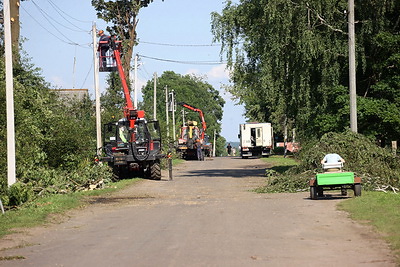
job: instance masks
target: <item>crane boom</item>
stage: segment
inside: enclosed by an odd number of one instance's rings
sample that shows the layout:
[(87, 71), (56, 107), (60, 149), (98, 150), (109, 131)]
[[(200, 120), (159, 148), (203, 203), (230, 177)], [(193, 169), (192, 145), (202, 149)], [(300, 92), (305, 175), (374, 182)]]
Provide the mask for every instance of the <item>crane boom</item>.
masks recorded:
[(177, 103), (177, 104), (189, 109), (193, 111), (198, 112), (201, 119), (202, 125), (203, 130), (201, 134), (201, 139), (204, 139), (206, 128), (207, 130), (207, 126), (205, 121), (203, 112), (200, 109), (188, 104), (183, 102), (182, 102)]

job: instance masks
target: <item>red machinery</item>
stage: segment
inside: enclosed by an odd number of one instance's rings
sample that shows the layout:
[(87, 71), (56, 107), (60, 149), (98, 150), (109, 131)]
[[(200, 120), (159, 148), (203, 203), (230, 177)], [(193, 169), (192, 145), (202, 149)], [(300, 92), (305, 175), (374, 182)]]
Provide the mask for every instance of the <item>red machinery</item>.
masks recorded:
[[(157, 180), (161, 179), (160, 159), (164, 156), (161, 153), (161, 136), (158, 121), (151, 121), (147, 122), (145, 118), (145, 112), (134, 107), (130, 95), (121, 60), (121, 41), (118, 41), (113, 35), (108, 42), (108, 47), (107, 51), (99, 53), (100, 71), (107, 72), (118, 71), (122, 85), (126, 104), (123, 110), (125, 117), (117, 122), (111, 122), (104, 125), (104, 145), (103, 150), (105, 154), (102, 160), (112, 166), (114, 171), (119, 177), (126, 176), (131, 176), (135, 173)], [(104, 49), (104, 42), (100, 42), (100, 49)]]
[(202, 125), (202, 129), (197, 128), (197, 122), (193, 121), (189, 121), (187, 126), (182, 126), (181, 129), (180, 137), (178, 140), (177, 152), (181, 154), (182, 158), (189, 159), (197, 159), (197, 153), (195, 145), (196, 143), (196, 139), (199, 139), (202, 145), (202, 151), (204, 156), (210, 156), (211, 146), (208, 141), (208, 137), (205, 132), (206, 132), (207, 127), (202, 110), (190, 105), (183, 102), (179, 102), (178, 104), (186, 108), (199, 113)]

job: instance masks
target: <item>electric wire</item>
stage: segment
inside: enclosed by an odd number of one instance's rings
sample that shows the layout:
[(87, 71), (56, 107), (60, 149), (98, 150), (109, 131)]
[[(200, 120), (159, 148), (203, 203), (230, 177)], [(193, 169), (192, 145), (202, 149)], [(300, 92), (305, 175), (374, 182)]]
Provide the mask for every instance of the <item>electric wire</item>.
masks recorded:
[(55, 30), (71, 43), (71, 44), (78, 45), (77, 43), (71, 40), (67, 37), (56, 27), (54, 25), (47, 17), (45, 14), (45, 12), (32, 0), (32, 3), (36, 6), (39, 11), (43, 16)]
[(182, 47), (215, 47), (223, 45), (219, 43), (213, 44), (179, 44), (161, 43), (154, 42), (140, 41), (139, 39), (138, 43), (141, 44), (141, 43), (146, 44), (162, 46)]
[[(53, 33), (44, 26), (32, 15), (25, 9), (23, 5), (21, 5), (22, 10), (30, 17), (42, 28), (48, 33), (53, 36), (57, 39), (66, 44), (79, 46), (81, 47), (90, 49), (90, 47), (91, 43), (81, 44), (74, 42), (67, 37), (58, 30), (54, 25), (49, 22), (65, 39), (60, 38), (60, 37)], [(46, 16), (45, 18), (47, 19)]]
[(84, 88), (83, 87), (85, 84), (90, 73), (92, 69), (94, 64), (93, 65), (93, 61), (89, 69), (89, 71), (88, 71), (84, 80), (80, 88)]
[(54, 3), (53, 1), (49, 0), (48, 1), (48, 2), (60, 11), (70, 18), (79, 22), (86, 23), (92, 23), (92, 21), (86, 21), (77, 19), (71, 16), (67, 13), (65, 12)]
[[(65, 26), (63, 26), (71, 30), (79, 32), (83, 32), (90, 33), (90, 31), (88, 31), (77, 26), (69, 20), (62, 14), (61, 13), (59, 10), (63, 11), (55, 5), (52, 1), (48, 0), (48, 1), (50, 4), (59, 15), (67, 22), (73, 26), (79, 30), (77, 30), (71, 29)], [(65, 15), (65, 12), (64, 13)]]
[(53, 19), (46, 13), (46, 12), (35, 3), (35, 1), (31, 0), (32, 2), (42, 15), (49, 23), (53, 28), (65, 38), (72, 43), (76, 45), (80, 45), (70, 39), (66, 36), (51, 22), (49, 18)]
[(225, 64), (228, 62), (218, 61), (181, 61), (177, 60), (165, 59), (153, 57), (142, 55), (138, 55), (141, 57), (158, 61), (160, 61), (172, 63), (186, 64), (191, 65), (216, 65)]
[(70, 45), (78, 45), (77, 43), (70, 41), (72, 42), (68, 42), (62, 39), (58, 36), (51, 32), (46, 28), (37, 20), (22, 6), (21, 7), (26, 13), (27, 14), (41, 27), (47, 32), (51, 35), (53, 36), (62, 42)]

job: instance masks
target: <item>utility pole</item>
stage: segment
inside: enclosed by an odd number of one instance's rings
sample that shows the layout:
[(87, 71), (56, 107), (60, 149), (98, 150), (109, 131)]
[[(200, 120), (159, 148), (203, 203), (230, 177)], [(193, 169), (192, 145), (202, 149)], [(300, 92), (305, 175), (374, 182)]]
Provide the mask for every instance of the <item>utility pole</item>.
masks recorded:
[(213, 157), (215, 157), (216, 151), (215, 152), (216, 148), (216, 130), (214, 130), (214, 134), (213, 145)]
[(11, 32), (11, 36), (12, 48), (14, 52), (13, 63), (17, 63), (19, 59), (19, 52), (20, 22), (20, 17), (19, 13), (20, 5), (20, 0), (11, 0), (7, 2), (9, 2), (10, 12)]
[(175, 93), (173, 89), (170, 94), (171, 94), (171, 109), (172, 113), (173, 129), (173, 140), (175, 143), (176, 139), (176, 135), (175, 122), (175, 112), (176, 108), (175, 101)]
[(153, 117), (155, 121), (156, 119), (156, 111), (157, 113), (156, 104), (156, 95), (157, 85), (156, 87), (157, 79), (157, 74), (155, 71), (154, 76), (154, 89), (153, 104)]
[(138, 60), (138, 56), (139, 55), (135, 54), (134, 61), (134, 108), (137, 108), (137, 85), (138, 87), (137, 78), (137, 74)]
[(5, 61), (5, 69), (6, 73), (5, 77), (6, 85), (6, 100), (7, 122), (7, 170), (8, 186), (13, 185), (16, 181), (15, 142), (15, 133), (14, 110), (13, 85), (13, 73), (12, 50), (11, 30), (10, 7), (10, 0), (4, 0), (3, 3), (4, 31)]
[(95, 95), (95, 99), (96, 121), (96, 132), (97, 150), (97, 155), (100, 156), (100, 150), (102, 146), (101, 125), (101, 117), (100, 100), (99, 79), (99, 60), (97, 56), (97, 39), (96, 35), (97, 33), (96, 24), (97, 23), (93, 22), (92, 27), (93, 49), (94, 71), (94, 77)]
[(348, 28), (349, 34), (348, 32), (349, 39), (348, 37), (349, 47), (349, 80), (350, 102), (350, 127), (353, 132), (358, 132), (357, 121), (357, 114), (356, 91), (356, 74), (355, 51), (355, 34), (354, 11), (354, 0), (348, 0), (348, 7), (349, 11), (348, 18)]
[(166, 117), (167, 133), (167, 138), (169, 142), (169, 116), (168, 111), (169, 113), (168, 108), (168, 88), (169, 87), (165, 86), (165, 99), (166, 113)]

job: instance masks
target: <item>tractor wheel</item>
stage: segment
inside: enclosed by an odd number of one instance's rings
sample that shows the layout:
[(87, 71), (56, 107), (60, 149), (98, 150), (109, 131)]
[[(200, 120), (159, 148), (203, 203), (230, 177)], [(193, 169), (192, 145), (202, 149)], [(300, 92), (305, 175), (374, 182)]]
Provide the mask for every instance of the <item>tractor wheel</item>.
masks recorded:
[(150, 165), (150, 178), (154, 180), (160, 180), (161, 178), (161, 170), (159, 162), (155, 162)]
[(354, 187), (354, 196), (358, 197), (361, 196), (361, 184), (355, 184)]
[(310, 186), (310, 198), (314, 200), (318, 198), (317, 195), (317, 188), (314, 186)]

